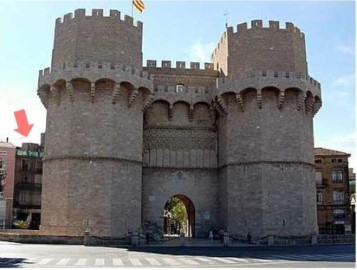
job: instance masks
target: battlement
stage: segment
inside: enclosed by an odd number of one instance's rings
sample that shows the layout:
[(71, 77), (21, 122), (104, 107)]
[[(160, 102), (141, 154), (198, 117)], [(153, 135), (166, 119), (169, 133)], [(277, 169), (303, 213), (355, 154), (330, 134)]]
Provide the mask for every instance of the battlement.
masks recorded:
[(275, 21), (269, 20), (267, 26), (264, 26), (262, 20), (251, 20), (249, 27), (247, 22), (239, 24), (236, 27), (236, 31), (233, 30), (235, 30), (233, 26), (228, 27), (226, 31), (224, 32), (217, 45), (212, 55), (212, 59), (214, 57), (222, 46), (222, 44), (226, 41), (228, 33), (228, 36), (235, 35), (237, 35), (250, 31), (258, 30), (277, 31), (289, 33), (295, 33), (301, 37), (299, 38), (304, 38), (304, 33), (300, 31), (300, 29), (290, 22), (286, 22), (285, 24), (285, 28), (281, 28), (280, 26), (280, 22), (279, 21)]
[[(307, 83), (313, 87), (315, 87), (320, 90), (321, 90), (321, 84), (313, 78), (306, 74), (298, 72), (286, 72), (282, 71), (260, 70), (256, 70), (258, 71), (253, 71), (246, 73), (246, 76), (236, 79), (233, 80), (235, 81), (239, 81), (240, 79), (253, 78), (259, 77), (264, 78), (288, 79), (295, 79), (303, 81)], [(233, 81), (232, 80), (225, 77), (219, 77), (218, 79), (217, 77), (218, 83), (219, 84), (223, 84), (229, 82)]]
[(268, 21), (268, 25), (264, 27), (263, 22), (262, 20), (252, 20), (250, 23), (250, 27), (248, 27), (248, 23), (242, 23), (237, 25), (236, 27), (236, 31), (235, 33), (233, 27), (229, 27), (227, 28), (227, 32), (232, 34), (237, 33), (244, 32), (244, 31), (260, 29), (273, 30), (277, 30), (297, 33), (301, 35), (301, 37), (304, 37), (304, 35), (300, 30), (299, 28), (294, 26), (294, 24), (290, 22), (286, 22), (285, 24), (285, 28), (281, 28), (280, 26), (280, 22), (278, 21), (274, 21), (270, 20)]
[(91, 15), (86, 15), (86, 10), (84, 9), (76, 9), (73, 15), (73, 13), (69, 13), (65, 15), (64, 15), (63, 19), (61, 18), (57, 18), (56, 21), (56, 27), (65, 24), (65, 23), (76, 19), (91, 18), (97, 19), (101, 18), (113, 20), (117, 21), (118, 23), (122, 23), (127, 25), (136, 27), (142, 29), (143, 25), (141, 21), (136, 21), (136, 25), (134, 24), (134, 20), (131, 16), (125, 15), (123, 20), (122, 18), (121, 20), (121, 12), (117, 10), (110, 10), (108, 16), (104, 16), (104, 14), (103, 9), (92, 9)]
[(238, 24), (236, 30), (232, 27), (228, 27), (222, 36), (212, 54), (212, 61), (216, 69), (226, 76), (233, 77), (239, 77), (252, 70), (275, 70), (308, 73), (307, 67), (305, 41), (304, 34), (290, 22), (285, 23), (285, 28), (281, 28), (279, 21), (269, 21), (267, 25), (263, 25), (263, 20), (252, 20), (249, 27), (247, 23)]
[(134, 68), (134, 67), (122, 64), (107, 62), (83, 61), (78, 61), (74, 62), (63, 62), (63, 68), (59, 70), (55, 69), (51, 70), (49, 67), (39, 71), (39, 78), (48, 77), (54, 72), (69, 71), (82, 71), (80, 70), (87, 71), (99, 72), (108, 71), (123, 71), (130, 74), (135, 75), (142, 78), (151, 80), (151, 75), (147, 72), (140, 69)]
[(204, 68), (202, 69), (200, 67), (200, 62), (190, 62), (189, 67), (190, 68), (186, 68), (186, 62), (184, 61), (176, 61), (176, 65), (174, 68), (171, 64), (171, 61), (167, 60), (162, 60), (161, 63), (161, 67), (157, 65), (157, 61), (155, 60), (147, 60), (147, 64), (146, 67), (149, 68), (157, 68), (168, 69), (173, 68), (186, 70), (188, 69), (195, 70), (214, 70), (214, 66), (213, 63), (204, 63)]

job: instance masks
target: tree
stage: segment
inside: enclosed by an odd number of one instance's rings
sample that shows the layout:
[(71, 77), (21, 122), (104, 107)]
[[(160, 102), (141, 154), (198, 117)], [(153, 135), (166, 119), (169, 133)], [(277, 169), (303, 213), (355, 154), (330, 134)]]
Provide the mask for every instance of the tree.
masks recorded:
[(18, 220), (13, 224), (19, 229), (27, 229), (29, 226), (28, 222), (25, 220)]
[(176, 197), (173, 197), (168, 201), (166, 209), (171, 213), (172, 220), (173, 219), (179, 222), (182, 228), (184, 226), (187, 220), (187, 213), (186, 208), (184, 204), (180, 199)]
[(4, 166), (5, 168), (4, 164), (5, 165), (3, 160), (0, 157), (0, 191), (1, 193), (4, 189), (4, 183), (6, 175), (5, 169)]

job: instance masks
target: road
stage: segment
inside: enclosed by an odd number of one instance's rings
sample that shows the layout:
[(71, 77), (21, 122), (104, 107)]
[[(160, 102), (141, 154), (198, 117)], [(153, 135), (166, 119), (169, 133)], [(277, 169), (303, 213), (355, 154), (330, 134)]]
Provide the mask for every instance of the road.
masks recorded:
[(61, 245), (46, 245), (24, 244), (5, 242), (0, 242), (0, 267), (29, 267), (33, 268), (66, 267), (76, 268), (103, 267), (160, 267), (165, 268), (169, 267), (224, 268), (252, 267), (256, 268), (263, 267), (316, 267), (355, 268), (355, 245), (309, 246), (280, 247), (276, 246), (228, 247), (150, 247), (130, 248), (96, 247)]

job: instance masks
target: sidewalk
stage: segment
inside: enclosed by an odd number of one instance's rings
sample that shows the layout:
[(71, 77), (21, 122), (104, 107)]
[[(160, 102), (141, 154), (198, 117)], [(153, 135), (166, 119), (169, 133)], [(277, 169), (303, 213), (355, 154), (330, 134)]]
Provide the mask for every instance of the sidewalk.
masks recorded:
[[(175, 238), (171, 240), (165, 241), (161, 243), (149, 243), (149, 245), (145, 244), (141, 244), (140, 246), (150, 246), (155, 247), (159, 246), (174, 247), (184, 246), (189, 247), (216, 247), (223, 246), (225, 245), (218, 240), (213, 240), (212, 243), (209, 239), (201, 238), (187, 238), (186, 236), (183, 246), (180, 238)], [(250, 244), (242, 243), (238, 241), (234, 241), (229, 243), (229, 246), (257, 246), (253, 244)]]

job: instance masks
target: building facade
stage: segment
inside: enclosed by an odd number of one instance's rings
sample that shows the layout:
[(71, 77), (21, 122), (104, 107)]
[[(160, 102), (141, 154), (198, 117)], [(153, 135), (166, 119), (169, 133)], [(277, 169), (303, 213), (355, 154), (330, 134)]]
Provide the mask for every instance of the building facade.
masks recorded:
[(5, 178), (2, 184), (4, 190), (0, 194), (0, 229), (7, 228), (11, 228), (13, 219), (12, 213), (14, 184), (15, 174), (15, 163), (16, 147), (7, 141), (2, 143), (0, 140), (0, 158), (2, 161), (2, 165), (0, 169), (5, 173)]
[(169, 61), (162, 61), (160, 67), (156, 60), (148, 60), (144, 68), (142, 61), (142, 38), (143, 24), (126, 15), (122, 20), (119, 10), (111, 10), (108, 16), (104, 16), (103, 10), (95, 9), (90, 16), (81, 8), (56, 20), (54, 45), (51, 67), (40, 71), (39, 77), (38, 94), (47, 110), (45, 157), (43, 161), (43, 182), (41, 231), (52, 234), (82, 234), (87, 228), (93, 235), (120, 236), (135, 231), (148, 222), (164, 227), (164, 206), (171, 197), (179, 198), (186, 206), (189, 222), (187, 232), (190, 236), (205, 236), (211, 228), (220, 228), (234, 235), (251, 235), (256, 238), (272, 235), (309, 235), (317, 233), (315, 171), (313, 145), (313, 117), (321, 106), (320, 84), (308, 75), (304, 34), (290, 22), (282, 29), (277, 21), (270, 21), (267, 28), (258, 20), (227, 28), (212, 55), (212, 60), (201, 68), (200, 63), (177, 61), (175, 66)]
[(351, 225), (350, 206), (349, 177), (348, 159), (350, 154), (334, 150), (323, 148), (315, 148), (315, 159), (317, 180), (316, 191), (317, 208), (318, 224), (320, 233), (343, 233), (345, 229), (345, 225)]
[(13, 212), (14, 219), (19, 220), (27, 220), (30, 229), (39, 229), (41, 214), (41, 200), (42, 178), (42, 161), (44, 154), (43, 145), (32, 143), (23, 143), (22, 146), (16, 149), (16, 161), (15, 184), (14, 189)]

